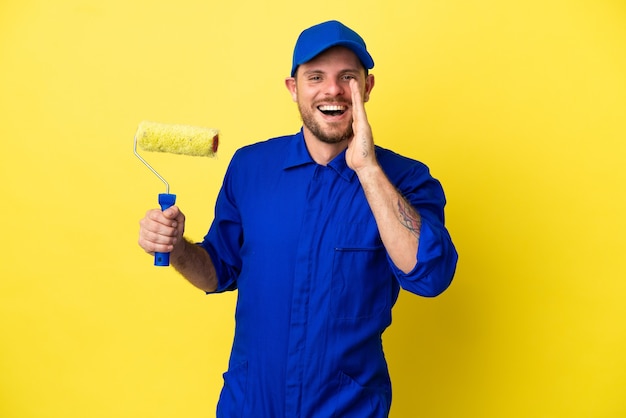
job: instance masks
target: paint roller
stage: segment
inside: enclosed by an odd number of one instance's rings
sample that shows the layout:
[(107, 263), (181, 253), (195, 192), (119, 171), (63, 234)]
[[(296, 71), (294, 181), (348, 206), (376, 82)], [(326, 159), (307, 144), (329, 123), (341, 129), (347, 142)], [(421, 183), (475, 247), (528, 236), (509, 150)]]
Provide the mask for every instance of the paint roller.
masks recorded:
[[(166, 186), (166, 193), (158, 194), (158, 201), (162, 211), (174, 205), (176, 200), (176, 195), (169, 193), (170, 189), (169, 184), (137, 151), (138, 145), (143, 151), (154, 152), (162, 152), (193, 156), (214, 156), (217, 151), (219, 139), (219, 131), (216, 129), (185, 125), (168, 124), (144, 121), (139, 124), (134, 139), (134, 153), (144, 165), (150, 169)], [(160, 253), (156, 252), (154, 262), (154, 266), (169, 266), (169, 253)]]

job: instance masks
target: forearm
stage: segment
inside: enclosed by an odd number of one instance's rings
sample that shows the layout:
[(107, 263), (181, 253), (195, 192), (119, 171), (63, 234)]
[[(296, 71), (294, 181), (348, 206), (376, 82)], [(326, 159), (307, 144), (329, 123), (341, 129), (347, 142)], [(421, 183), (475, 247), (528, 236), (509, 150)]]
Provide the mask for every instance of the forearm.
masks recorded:
[(181, 243), (175, 246), (170, 258), (171, 265), (194, 286), (207, 292), (214, 292), (217, 288), (218, 283), (215, 269), (212, 261), (209, 255), (205, 249), (183, 238)]
[(377, 224), (382, 241), (391, 259), (398, 268), (407, 274), (415, 268), (417, 261), (417, 255), (421, 224), (421, 218), (419, 214), (397, 190), (387, 177), (380, 166), (376, 165), (356, 171)]

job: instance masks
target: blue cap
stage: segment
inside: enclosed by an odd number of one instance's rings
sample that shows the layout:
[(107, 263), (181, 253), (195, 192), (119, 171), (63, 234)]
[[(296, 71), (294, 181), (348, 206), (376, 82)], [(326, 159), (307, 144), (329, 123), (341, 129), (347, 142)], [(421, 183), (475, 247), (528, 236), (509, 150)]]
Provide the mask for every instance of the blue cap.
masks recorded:
[(348, 48), (354, 52), (366, 69), (370, 69), (374, 67), (374, 62), (371, 56), (368, 52), (364, 40), (354, 31), (336, 20), (332, 20), (311, 27), (303, 31), (300, 35), (296, 43), (294, 50), (291, 77), (295, 75), (298, 66), (311, 60), (321, 53), (330, 48), (336, 46), (343, 46)]

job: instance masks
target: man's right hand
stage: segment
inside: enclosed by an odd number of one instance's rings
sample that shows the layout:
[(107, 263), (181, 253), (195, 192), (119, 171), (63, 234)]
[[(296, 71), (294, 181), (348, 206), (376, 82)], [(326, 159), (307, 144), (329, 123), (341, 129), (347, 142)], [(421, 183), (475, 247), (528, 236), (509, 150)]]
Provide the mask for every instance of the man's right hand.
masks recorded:
[(140, 222), (139, 240), (138, 242), (141, 248), (148, 253), (154, 255), (155, 252), (170, 253), (176, 245), (183, 242), (183, 237), (185, 222), (185, 216), (177, 206), (173, 206), (163, 211), (156, 209), (149, 210)]

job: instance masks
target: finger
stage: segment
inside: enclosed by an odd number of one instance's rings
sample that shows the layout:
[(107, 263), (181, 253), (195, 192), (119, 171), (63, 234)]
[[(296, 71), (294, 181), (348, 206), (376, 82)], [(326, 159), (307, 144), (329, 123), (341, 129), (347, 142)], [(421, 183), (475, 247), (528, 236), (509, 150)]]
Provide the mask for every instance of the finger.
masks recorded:
[(146, 223), (154, 223), (164, 225), (168, 227), (176, 227), (178, 222), (176, 217), (172, 218), (171, 219), (172, 213), (177, 213), (174, 211), (170, 213), (170, 207), (166, 211), (162, 211), (158, 209), (153, 209), (148, 211), (144, 219)]
[(163, 213), (164, 216), (169, 219), (175, 219), (181, 214), (180, 209), (176, 206), (174, 205), (164, 210)]
[(162, 226), (155, 229), (151, 229), (142, 225), (139, 232), (139, 244), (146, 252), (169, 252), (171, 250), (178, 240), (178, 236), (175, 229), (167, 228)]
[(159, 245), (173, 245), (177, 239), (176, 235), (172, 235), (164, 231), (152, 231), (143, 229), (140, 233), (140, 239), (146, 242)]
[(353, 126), (357, 129), (365, 131), (369, 130), (369, 124), (365, 110), (363, 97), (360, 88), (359, 84), (356, 79), (351, 79), (349, 84), (351, 89), (353, 108)]
[(139, 246), (146, 252), (150, 254), (157, 252), (167, 253), (172, 251), (174, 247), (174, 243), (160, 243), (148, 240), (142, 237), (140, 237), (138, 241)]
[(354, 119), (359, 119), (364, 113), (364, 105), (360, 90), (359, 85), (356, 79), (351, 79), (349, 84), (351, 91), (351, 96), (352, 100), (353, 110)]
[(153, 233), (160, 234), (168, 236), (172, 236), (176, 234), (178, 223), (176, 220), (171, 220), (163, 216), (161, 212), (157, 210), (151, 210), (140, 222), (140, 232), (147, 231)]

